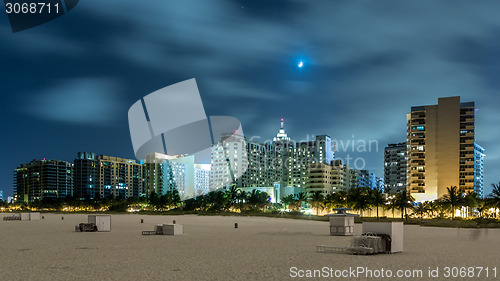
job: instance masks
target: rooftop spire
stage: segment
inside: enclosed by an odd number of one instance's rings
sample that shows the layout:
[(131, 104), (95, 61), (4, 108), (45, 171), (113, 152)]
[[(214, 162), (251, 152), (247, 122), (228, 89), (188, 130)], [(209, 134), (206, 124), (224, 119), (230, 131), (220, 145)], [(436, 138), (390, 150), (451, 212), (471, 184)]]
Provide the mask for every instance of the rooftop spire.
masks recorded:
[(274, 141), (290, 141), (290, 139), (284, 129), (284, 120), (285, 119), (281, 118), (281, 126), (279, 131), (275, 138), (274, 136), (273, 142)]

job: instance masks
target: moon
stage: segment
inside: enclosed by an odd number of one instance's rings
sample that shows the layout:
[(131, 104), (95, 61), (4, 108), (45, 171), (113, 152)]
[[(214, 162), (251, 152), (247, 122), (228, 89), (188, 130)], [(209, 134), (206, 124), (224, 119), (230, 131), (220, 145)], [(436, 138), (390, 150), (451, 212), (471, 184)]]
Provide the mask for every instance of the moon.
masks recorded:
[(303, 67), (303, 63), (301, 60), (298, 65), (299, 68), (302, 68)]

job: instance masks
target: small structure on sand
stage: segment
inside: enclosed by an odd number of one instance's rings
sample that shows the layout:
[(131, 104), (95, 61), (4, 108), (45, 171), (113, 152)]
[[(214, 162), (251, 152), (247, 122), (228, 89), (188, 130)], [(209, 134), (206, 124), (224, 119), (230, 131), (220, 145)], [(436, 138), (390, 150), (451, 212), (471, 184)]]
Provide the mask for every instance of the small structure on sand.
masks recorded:
[(159, 224), (155, 226), (155, 230), (151, 231), (142, 231), (142, 235), (165, 235), (176, 236), (183, 235), (183, 225), (175, 224)]
[(20, 213), (12, 214), (11, 216), (7, 216), (2, 219), (5, 221), (23, 221), (36, 220), (40, 220), (40, 213), (38, 212), (34, 212), (30, 213)]
[(354, 235), (354, 217), (359, 215), (347, 213), (347, 211), (352, 209), (344, 208), (337, 208), (333, 209), (338, 213), (325, 215), (325, 216), (329, 217), (330, 225), (330, 235), (335, 236), (349, 236)]
[(75, 226), (75, 231), (88, 232), (110, 232), (111, 230), (111, 216), (109, 215), (88, 215), (88, 223), (80, 223), (79, 225)]
[(351, 245), (348, 247), (341, 247), (321, 245), (317, 246), (317, 251), (327, 253), (339, 253), (363, 255), (370, 254), (403, 252), (403, 222), (363, 222), (362, 236), (354, 236), (351, 241)]
[(41, 215), (40, 214), (39, 212), (32, 212), (30, 213), (29, 214), (29, 220), (40, 220)]

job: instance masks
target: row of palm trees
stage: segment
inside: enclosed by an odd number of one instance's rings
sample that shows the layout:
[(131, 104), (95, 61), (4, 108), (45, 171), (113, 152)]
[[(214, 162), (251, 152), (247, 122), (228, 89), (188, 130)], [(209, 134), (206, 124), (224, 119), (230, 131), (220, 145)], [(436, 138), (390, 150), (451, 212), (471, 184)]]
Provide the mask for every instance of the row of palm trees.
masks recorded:
[[(415, 200), (410, 193), (405, 190), (388, 197), (379, 190), (360, 187), (353, 188), (348, 191), (340, 191), (325, 195), (319, 191), (307, 194), (290, 195), (281, 199), (286, 209), (295, 210), (301, 210), (305, 204), (316, 210), (316, 215), (321, 211), (331, 212), (333, 208), (350, 208), (358, 212), (363, 216), (363, 212), (375, 208), (377, 220), (379, 217), (379, 210), (382, 209), (395, 211), (396, 210), (400, 211), (401, 218), (413, 215), (422, 218), (426, 216), (431, 217), (444, 217), (450, 214), (452, 218), (455, 218), (456, 210), (466, 210), (465, 216), (471, 216), (475, 209), (480, 217), (486, 216), (486, 211), (490, 209), (500, 210), (500, 183), (492, 185), (493, 189), (491, 194), (485, 199), (480, 198), (476, 193), (472, 192), (467, 193), (455, 186), (447, 187), (447, 193), (438, 200), (414, 204)], [(493, 216), (496, 216), (496, 212), (493, 212)]]
[(500, 183), (498, 184), (492, 184), (492, 192), (485, 198), (480, 198), (478, 194), (474, 192), (469, 192), (467, 193), (455, 186), (449, 187), (447, 189), (447, 193), (440, 199), (430, 202), (424, 202), (417, 206), (416, 211), (421, 218), (426, 215), (433, 216), (441, 216), (448, 211), (450, 212), (453, 218), (455, 218), (456, 210), (465, 211), (465, 215), (461, 216), (471, 216), (476, 210), (479, 217), (485, 217), (488, 210), (493, 209), (492, 216), (496, 217), (496, 210), (500, 209)]
[[(493, 192), (484, 200), (474, 193), (466, 193), (456, 187), (447, 187), (447, 194), (438, 200), (414, 204), (414, 198), (405, 190), (388, 197), (379, 190), (360, 187), (356, 187), (349, 190), (326, 194), (320, 191), (291, 195), (281, 198), (281, 204), (271, 204), (269, 194), (256, 190), (246, 192), (233, 186), (226, 189), (219, 190), (182, 202), (177, 191), (172, 191), (162, 195), (152, 192), (149, 196), (140, 198), (101, 198), (82, 200), (78, 200), (74, 198), (56, 199), (47, 199), (27, 204), (17, 205), (1, 203), (0, 207), (28, 208), (42, 210), (79, 210), (83, 211), (98, 210), (125, 211), (129, 209), (155, 211), (166, 211), (170, 210), (220, 212), (235, 211), (239, 212), (250, 211), (285, 210), (300, 212), (305, 208), (310, 208), (316, 211), (317, 216), (322, 212), (329, 213), (335, 208), (351, 208), (362, 216), (365, 211), (376, 209), (376, 216), (379, 220), (379, 210), (399, 211), (402, 219), (411, 215), (419, 217), (445, 217), (450, 214), (453, 219), (457, 210), (464, 211), (467, 217), (475, 212), (481, 217), (488, 216), (488, 209), (500, 209), (500, 184), (493, 184)], [(493, 212), (494, 217), (497, 212)]]
[(412, 209), (414, 200), (406, 190), (395, 194), (392, 198), (387, 198), (385, 194), (381, 191), (377, 189), (371, 189), (363, 187), (354, 187), (347, 191), (340, 191), (324, 195), (321, 191), (316, 191), (308, 194), (300, 193), (297, 195), (292, 195), (282, 198), (282, 203), (286, 209), (301, 211), (303, 207), (307, 205), (316, 210), (317, 216), (322, 211), (330, 212), (336, 208), (350, 208), (358, 212), (363, 216), (363, 212), (375, 208), (377, 219), (379, 219), (379, 212), (380, 208), (392, 210), (399, 210), (403, 216), (407, 209)]
[(248, 192), (237, 189), (234, 185), (228, 188), (214, 191), (202, 196), (182, 201), (177, 190), (167, 192), (161, 195), (152, 191), (147, 197), (134, 197), (126, 199), (122, 197), (88, 198), (84, 200), (80, 200), (72, 197), (60, 198), (56, 199), (52, 198), (46, 198), (29, 203), (11, 204), (0, 201), (0, 208), (7, 210), (13, 210), (26, 209), (44, 211), (112, 211), (123, 212), (131, 210), (140, 211), (148, 211), (159, 212), (172, 210), (191, 211), (223, 212), (232, 211), (266, 211), (268, 207), (271, 207), (270, 201), (270, 197), (267, 193), (256, 190)]

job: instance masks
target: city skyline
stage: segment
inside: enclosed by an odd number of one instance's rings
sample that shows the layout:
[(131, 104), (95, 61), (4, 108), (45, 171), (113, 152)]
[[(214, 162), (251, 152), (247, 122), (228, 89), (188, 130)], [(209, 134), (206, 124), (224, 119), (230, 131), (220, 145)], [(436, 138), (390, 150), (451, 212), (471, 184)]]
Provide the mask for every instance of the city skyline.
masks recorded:
[[(169, 155), (157, 152), (146, 154), (144, 159), (138, 161), (117, 156), (97, 155), (92, 152), (78, 152), (73, 161), (38, 159), (20, 165), (16, 168), (14, 179), (16, 202), (31, 202), (45, 198), (63, 198), (70, 196), (79, 199), (107, 198), (111, 195), (124, 198), (148, 196), (152, 191), (162, 195), (176, 189), (183, 200), (206, 194), (211, 191), (229, 187), (233, 182), (237, 188), (257, 189), (261, 188), (277, 190), (275, 194), (277, 202), (281, 200), (280, 194), (296, 194), (303, 192), (307, 194), (320, 190), (326, 194), (340, 190), (348, 190), (353, 187), (383, 188), (383, 180), (361, 167), (357, 169), (355, 160), (353, 166), (334, 158), (335, 145), (328, 135), (315, 136), (313, 140), (296, 141), (287, 136), (284, 127), (284, 120), (282, 117), (280, 129), (272, 141), (268, 140), (261, 143), (234, 132), (222, 133), (219, 140), (211, 148), (210, 164), (196, 164), (196, 154)], [(321, 175), (324, 165), (332, 167), (326, 174)]]
[[(439, 97), (460, 96), (466, 101), (474, 101), (480, 110), (476, 120), (477, 141), (486, 149), (485, 170), (485, 196), (489, 193), (491, 183), (499, 182), (494, 173), (500, 169), (500, 149), (497, 144), (499, 116), (495, 105), (499, 103), (497, 73), (500, 69), (499, 50), (500, 41), (495, 35), (500, 26), (495, 10), (499, 3), (491, 2), (491, 6), (460, 2), (448, 13), (435, 13), (431, 11), (448, 11), (449, 2), (387, 4), (395, 9), (381, 9), (382, 5), (364, 5), (353, 2), (323, 2), (317, 5), (304, 5), (294, 1), (284, 1), (279, 5), (262, 1), (244, 1), (239, 5), (225, 1), (190, 1), (169, 7), (152, 1), (139, 7), (133, 1), (121, 1), (122, 9), (116, 10), (114, 2), (88, 1), (61, 18), (29, 30), (12, 35), (7, 17), (0, 17), (2, 72), (4, 76), (1, 117), (4, 122), (3, 154), (6, 160), (0, 163), (0, 189), (4, 191), (4, 197), (12, 193), (12, 172), (19, 163), (26, 163), (34, 158), (71, 159), (78, 150), (134, 158), (127, 125), (126, 112), (133, 103), (146, 94), (168, 85), (194, 77), (198, 82), (207, 113), (234, 116), (242, 122), (246, 135), (274, 136), (280, 117), (287, 119), (287, 130), (294, 139), (304, 139), (309, 134), (328, 134), (338, 140), (373, 139), (379, 141), (379, 152), (365, 154), (368, 170), (383, 175), (383, 147), (387, 144), (405, 141), (406, 115), (412, 105), (434, 104)], [(137, 11), (149, 17), (136, 17)]]
[[(379, 174), (374, 173), (374, 171), (366, 168), (365, 162), (366, 160), (364, 157), (352, 158), (349, 153), (372, 153), (372, 141), (376, 144), (376, 152), (386, 149), (393, 144), (379, 144), (377, 140), (356, 140), (352, 135), (352, 139), (348, 139), (344, 144), (344, 140), (337, 141), (337, 139), (333, 139), (329, 145), (333, 154), (332, 160), (339, 160), (344, 162), (343, 164), (351, 167), (351, 169), (358, 170), (368, 170), (370, 171), (369, 175), (379, 178), (385, 179), (385, 172), (383, 167), (382, 169), (383, 173)], [(257, 140), (257, 142), (268, 143), (284, 140), (287, 142), (297, 144), (303, 143), (304, 144), (313, 141), (318, 137), (325, 136), (329, 138), (329, 136), (324, 134), (316, 135), (311, 135), (307, 134), (305, 139), (301, 140), (296, 140), (292, 138), (285, 132), (284, 125), (285, 121), (284, 118), (280, 118), (281, 126), (274, 137), (269, 137), (264, 140), (259, 136), (254, 136), (246, 137), (244, 138), (251, 142)], [(81, 153), (88, 153), (86, 152), (78, 152), (77, 157), (72, 160), (60, 159), (47, 159), (47, 161), (53, 160), (62, 161), (66, 161), (70, 163), (77, 161)], [(99, 154), (98, 157), (106, 157), (117, 158), (127, 160), (120, 155), (108, 156), (105, 154)], [(347, 158), (346, 159), (333, 156), (339, 152), (347, 154)], [(358, 160), (362, 159), (362, 166), (358, 168)], [(147, 159), (136, 159), (139, 162), (145, 161)], [(94, 158), (96, 153), (90, 152)], [(19, 166), (25, 165), (27, 163), (20, 163)], [(490, 193), (487, 192), (483, 194), (486, 196)], [(31, 160), (43, 160), (34, 158)], [(382, 159), (382, 167), (384, 163), (384, 159)], [(293, 183), (287, 183), (293, 186)], [(130, 159), (135, 159), (134, 156)], [(488, 190), (487, 185), (485, 190)], [(14, 191), (12, 196), (15, 196)]]

